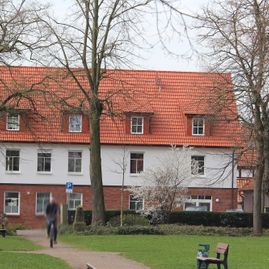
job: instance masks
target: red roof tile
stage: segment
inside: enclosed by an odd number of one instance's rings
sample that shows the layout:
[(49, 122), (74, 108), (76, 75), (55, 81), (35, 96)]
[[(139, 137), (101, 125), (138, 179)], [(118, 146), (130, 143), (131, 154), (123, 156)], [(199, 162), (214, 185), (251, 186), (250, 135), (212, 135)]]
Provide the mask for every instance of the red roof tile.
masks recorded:
[[(176, 145), (186, 145), (212, 147), (231, 147), (238, 146), (239, 142), (240, 127), (236, 117), (237, 112), (235, 102), (231, 93), (231, 79), (229, 74), (222, 75), (209, 73), (150, 71), (121, 70), (116, 71), (110, 70), (100, 84), (100, 95), (103, 100), (109, 99), (117, 116), (111, 117), (107, 115), (102, 115), (101, 126), (101, 143), (106, 144), (115, 144)], [(67, 143), (89, 143), (88, 133), (64, 133), (61, 129), (61, 113), (59, 104), (54, 95), (67, 98), (74, 104), (83, 103), (83, 97), (77, 86), (70, 77), (63, 78), (65, 69), (57, 68), (27, 67), (17, 67), (9, 69), (5, 67), (0, 67), (1, 98), (15, 91), (32, 87), (40, 90), (32, 95), (39, 115), (34, 115), (29, 112), (28, 124), (29, 129), (22, 132), (0, 131), (0, 141), (7, 141)], [(153, 114), (151, 120), (151, 134), (137, 135), (126, 134), (125, 129), (124, 112), (130, 112), (149, 113)], [(212, 128), (210, 136), (190, 136), (186, 134), (187, 119), (185, 114), (200, 114), (209, 115), (212, 119)], [(226, 102), (221, 111), (216, 104), (220, 100), (218, 96), (226, 90)], [(16, 106), (33, 110), (33, 104), (23, 98)], [(89, 92), (89, 86), (83, 74), (79, 79), (85, 90)], [(45, 95), (47, 102), (43, 100)]]

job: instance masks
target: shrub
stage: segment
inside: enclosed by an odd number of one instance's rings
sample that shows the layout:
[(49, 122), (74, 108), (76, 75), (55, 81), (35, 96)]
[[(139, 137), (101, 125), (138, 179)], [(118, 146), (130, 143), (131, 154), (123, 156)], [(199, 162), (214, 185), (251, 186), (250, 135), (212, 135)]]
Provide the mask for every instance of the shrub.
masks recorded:
[(74, 230), (72, 225), (62, 225), (62, 224), (58, 226), (58, 233), (61, 234), (72, 234)]
[[(136, 214), (125, 214), (127, 215), (123, 215), (123, 225), (132, 226), (134, 225), (145, 226), (149, 225), (149, 221), (144, 216)], [(120, 226), (120, 216), (118, 215), (111, 218), (108, 223), (109, 224), (112, 226)]]
[(24, 230), (25, 228), (26, 227), (22, 224), (9, 224), (6, 226), (7, 234), (8, 235), (16, 235), (16, 231), (19, 230)]
[(251, 234), (253, 229), (249, 228), (240, 228), (222, 227), (206, 226), (198, 225), (200, 226), (189, 225), (167, 224), (166, 225), (162, 225), (159, 227), (162, 233), (165, 234), (175, 234), (196, 235), (203, 235), (208, 236), (212, 235), (235, 236), (246, 236)]
[(73, 230), (76, 232), (81, 232), (86, 230), (86, 223), (84, 222), (74, 222), (73, 225)]
[(75, 223), (78, 222), (85, 222), (84, 213), (84, 211), (82, 207), (80, 206), (79, 205), (76, 209), (75, 213), (75, 217), (74, 221)]
[(123, 227), (118, 227), (118, 234), (123, 235), (141, 234), (149, 234), (154, 235), (152, 234), (157, 234), (159, 235), (164, 233), (158, 228), (160, 227), (154, 226), (121, 226)]

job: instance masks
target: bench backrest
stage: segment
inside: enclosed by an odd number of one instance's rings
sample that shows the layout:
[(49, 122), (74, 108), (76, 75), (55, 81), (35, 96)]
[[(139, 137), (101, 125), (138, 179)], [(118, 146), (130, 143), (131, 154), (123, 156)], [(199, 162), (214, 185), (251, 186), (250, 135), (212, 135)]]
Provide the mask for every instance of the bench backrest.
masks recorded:
[(223, 259), (222, 262), (226, 263), (227, 261), (228, 255), (229, 245), (224, 243), (218, 243), (216, 249), (216, 256), (219, 260), (221, 257), (221, 255), (223, 255)]
[(218, 243), (216, 249), (216, 253), (221, 254), (226, 254), (228, 253), (229, 245), (224, 243)]

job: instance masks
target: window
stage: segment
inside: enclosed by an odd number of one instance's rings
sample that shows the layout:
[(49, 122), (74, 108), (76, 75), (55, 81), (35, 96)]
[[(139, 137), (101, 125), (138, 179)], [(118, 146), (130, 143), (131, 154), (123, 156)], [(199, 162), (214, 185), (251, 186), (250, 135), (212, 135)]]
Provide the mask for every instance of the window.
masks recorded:
[(68, 172), (75, 173), (81, 173), (82, 171), (82, 152), (68, 152)]
[(5, 192), (4, 195), (4, 204), (5, 202), (4, 209), (4, 213), (14, 215), (19, 215), (19, 210), (20, 206), (19, 199), (19, 192)]
[(50, 198), (50, 193), (48, 192), (37, 192), (36, 195), (36, 214), (44, 214), (46, 210), (46, 208), (49, 202)]
[(192, 195), (190, 199), (186, 202), (184, 206), (186, 211), (211, 211), (212, 209), (212, 197), (207, 195)]
[(68, 205), (68, 209), (71, 210), (75, 210), (77, 207), (82, 205), (82, 194), (80, 193), (72, 193), (68, 194), (68, 202), (67, 200)]
[(82, 130), (82, 115), (76, 114), (74, 115), (70, 115), (69, 118), (69, 132), (81, 132)]
[(191, 174), (194, 175), (204, 175), (205, 170), (204, 163), (204, 156), (192, 156), (191, 159)]
[(193, 118), (192, 121), (192, 135), (203, 136), (205, 132), (205, 123), (204, 119), (200, 118)]
[(135, 197), (132, 195), (130, 195), (129, 205), (129, 209), (132, 210), (136, 211), (143, 210), (144, 206), (143, 200), (144, 199)]
[(8, 130), (18, 131), (20, 128), (20, 115), (18, 114), (10, 113), (7, 115), (6, 128)]
[(137, 174), (143, 171), (144, 154), (142, 153), (131, 153), (130, 156), (130, 173), (133, 174)]
[(131, 117), (131, 134), (143, 134), (144, 126), (144, 118), (142, 117)]
[(20, 155), (20, 151), (18, 150), (6, 150), (6, 171), (13, 172), (19, 172)]
[(51, 153), (49, 152), (41, 151), (43, 152), (38, 152), (37, 169), (38, 172), (51, 172)]

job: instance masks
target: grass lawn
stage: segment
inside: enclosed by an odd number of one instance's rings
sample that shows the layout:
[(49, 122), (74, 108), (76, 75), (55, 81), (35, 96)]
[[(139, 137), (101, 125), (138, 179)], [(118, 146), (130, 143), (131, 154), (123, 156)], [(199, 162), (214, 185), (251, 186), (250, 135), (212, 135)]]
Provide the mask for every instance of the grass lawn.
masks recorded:
[(29, 251), (36, 250), (40, 249), (40, 247), (35, 245), (31, 242), (20, 237), (12, 236), (6, 236), (5, 238), (1, 237), (0, 238), (0, 251)]
[(0, 237), (0, 269), (60, 269), (71, 269), (66, 263), (59, 259), (46, 255), (41, 254), (23, 253), (16, 253), (12, 251), (31, 251), (41, 249), (37, 246), (31, 242), (22, 238), (14, 236), (8, 236), (5, 238)]
[[(139, 261), (147, 265), (153, 269), (196, 269), (196, 254), (199, 243), (209, 243), (211, 247), (210, 255), (214, 255), (215, 246), (219, 242), (230, 243), (230, 252), (228, 258), (229, 269), (269, 269), (269, 256), (268, 252), (269, 240), (268, 236), (259, 238), (251, 237), (228, 237), (175, 235), (153, 236), (149, 235), (119, 236), (120, 235), (98, 236), (84, 236), (66, 235), (61, 237), (61, 240), (65, 242), (81, 248), (102, 251), (120, 252), (125, 256), (131, 259)], [(216, 265), (210, 265), (209, 268), (216, 268)]]

